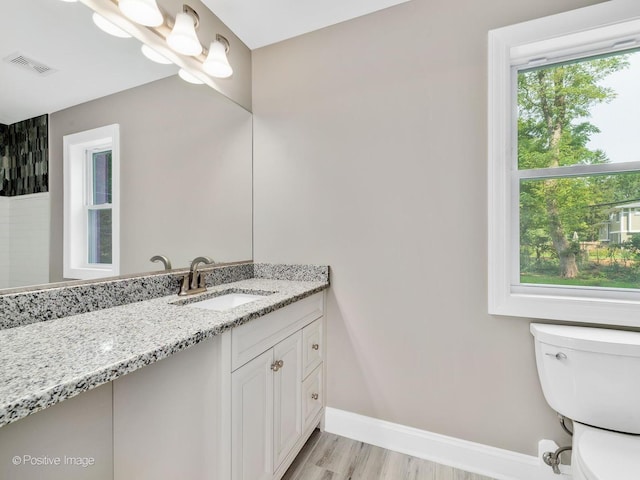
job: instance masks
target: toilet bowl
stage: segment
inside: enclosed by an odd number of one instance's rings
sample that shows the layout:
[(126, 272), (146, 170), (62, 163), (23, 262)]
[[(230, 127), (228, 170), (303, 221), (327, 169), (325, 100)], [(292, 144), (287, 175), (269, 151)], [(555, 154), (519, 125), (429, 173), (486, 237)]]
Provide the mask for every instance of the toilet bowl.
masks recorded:
[(640, 480), (640, 436), (608, 431), (574, 422), (574, 434), (572, 448), (572, 468), (573, 480)]
[(546, 400), (553, 409), (574, 422), (574, 432), (572, 444), (572, 470), (573, 480), (640, 480), (640, 333), (597, 328), (556, 325), (531, 324), (531, 332), (535, 338), (536, 363), (543, 392)]

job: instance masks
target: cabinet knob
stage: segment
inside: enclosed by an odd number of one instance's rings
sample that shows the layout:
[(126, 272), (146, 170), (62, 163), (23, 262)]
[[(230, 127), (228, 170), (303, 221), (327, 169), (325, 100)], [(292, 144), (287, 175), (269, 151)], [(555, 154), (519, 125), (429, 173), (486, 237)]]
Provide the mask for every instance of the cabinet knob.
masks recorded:
[(314, 343), (313, 345), (312, 343), (312, 349), (315, 350), (319, 350), (319, 345), (318, 343)]
[(313, 393), (311, 396), (312, 399), (314, 400), (318, 400), (319, 396), (318, 393)]
[(283, 360), (279, 360), (274, 362), (271, 364), (271, 369), (275, 372), (276, 372), (283, 367), (284, 363)]

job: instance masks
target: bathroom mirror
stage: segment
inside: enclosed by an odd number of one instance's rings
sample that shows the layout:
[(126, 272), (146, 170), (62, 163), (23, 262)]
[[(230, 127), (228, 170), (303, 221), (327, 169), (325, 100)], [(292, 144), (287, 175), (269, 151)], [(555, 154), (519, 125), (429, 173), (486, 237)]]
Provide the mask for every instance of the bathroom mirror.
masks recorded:
[[(195, 256), (208, 255), (220, 263), (252, 259), (252, 120), (249, 112), (210, 87), (185, 83), (176, 74), (176, 67), (154, 64), (142, 56), (138, 40), (111, 37), (96, 28), (91, 19), (92, 12), (81, 3), (69, 3), (58, 0), (22, 0), (18, 2), (2, 2), (0, 9), (0, 120), (1, 128), (48, 113), (48, 191), (14, 195), (0, 194), (0, 294), (12, 288), (62, 281), (63, 249), (63, 136), (113, 124), (120, 125), (120, 246), (120, 275), (162, 270), (162, 264), (149, 262), (154, 254), (168, 255), (174, 268), (184, 268)], [(0, 149), (0, 178), (19, 174), (9, 168), (9, 162)], [(32, 70), (48, 68), (44, 75), (20, 66), (25, 58)]]

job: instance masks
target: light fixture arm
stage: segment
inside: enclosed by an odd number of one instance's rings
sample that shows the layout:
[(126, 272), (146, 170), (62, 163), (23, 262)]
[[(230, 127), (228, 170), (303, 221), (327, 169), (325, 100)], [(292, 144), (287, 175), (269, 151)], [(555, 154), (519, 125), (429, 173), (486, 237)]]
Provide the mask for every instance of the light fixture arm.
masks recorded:
[(219, 34), (216, 34), (216, 41), (218, 41), (224, 45), (225, 47), (225, 53), (228, 53), (230, 48), (230, 44), (226, 37), (223, 36)]
[[(220, 43), (225, 47), (225, 53), (228, 53), (230, 49), (230, 44), (228, 40), (223, 36), (219, 34), (216, 34), (215, 40)], [(203, 48), (203, 53), (206, 57), (209, 53), (209, 49), (207, 48)]]
[[(187, 4), (183, 4), (181, 12), (185, 13), (192, 17), (194, 24), (194, 29), (198, 29), (200, 22), (199, 15), (196, 10), (195, 10)], [(168, 15), (164, 15), (165, 17), (165, 24), (170, 31), (175, 25), (175, 19)]]
[(199, 27), (200, 21), (198, 13), (191, 7), (187, 4), (183, 4), (182, 11), (187, 14), (191, 16), (194, 20), (194, 28), (196, 29)]

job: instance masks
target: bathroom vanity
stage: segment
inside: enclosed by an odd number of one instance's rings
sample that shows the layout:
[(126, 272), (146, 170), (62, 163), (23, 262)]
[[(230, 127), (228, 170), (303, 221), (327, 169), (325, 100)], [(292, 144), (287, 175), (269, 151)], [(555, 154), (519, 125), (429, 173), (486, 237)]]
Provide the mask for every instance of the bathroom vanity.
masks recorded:
[[(251, 278), (210, 286), (206, 293), (185, 297), (170, 295), (0, 331), (0, 426), (0, 477), (4, 479), (177, 479), (280, 479), (312, 432), (321, 422), (324, 406), (324, 373), (325, 291), (328, 286), (328, 275), (307, 280), (290, 280), (281, 271), (272, 278)], [(251, 302), (236, 306), (207, 308), (199, 302), (225, 296), (255, 295)]]

